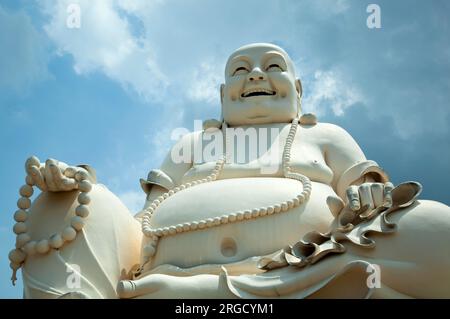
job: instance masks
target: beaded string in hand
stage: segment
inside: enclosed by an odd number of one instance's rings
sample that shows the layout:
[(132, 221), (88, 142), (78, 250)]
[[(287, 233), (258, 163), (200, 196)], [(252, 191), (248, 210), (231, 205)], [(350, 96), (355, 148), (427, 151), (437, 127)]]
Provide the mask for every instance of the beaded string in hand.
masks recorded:
[[(67, 190), (78, 189), (80, 192), (77, 199), (79, 204), (75, 210), (76, 215), (71, 218), (70, 225), (66, 226), (62, 231), (54, 234), (48, 238), (32, 239), (28, 232), (26, 221), (29, 215), (28, 209), (32, 206), (30, 198), (34, 193), (33, 186), (37, 186), (43, 191), (55, 185), (46, 185), (43, 178), (36, 178), (40, 172), (41, 165), (39, 161), (36, 157), (32, 157), (26, 161), (26, 170), (28, 174), (25, 180), (26, 183), (20, 188), (19, 192), (21, 196), (17, 203), (18, 209), (14, 215), (15, 224), (13, 230), (16, 235), (16, 248), (9, 253), (10, 267), (14, 271), (11, 279), (14, 286), (17, 279), (16, 274), (17, 270), (23, 265), (29, 255), (38, 254), (47, 254), (51, 249), (59, 250), (65, 243), (73, 241), (85, 225), (85, 219), (89, 214), (89, 210), (88, 205), (91, 200), (88, 194), (92, 190), (92, 185), (89, 174), (84, 168), (78, 167), (66, 167), (64, 170), (64, 176), (60, 177), (63, 184), (67, 186)], [(54, 170), (53, 161), (49, 161), (51, 169)], [(37, 180), (39, 185), (35, 185)], [(58, 170), (60, 168), (54, 167)]]

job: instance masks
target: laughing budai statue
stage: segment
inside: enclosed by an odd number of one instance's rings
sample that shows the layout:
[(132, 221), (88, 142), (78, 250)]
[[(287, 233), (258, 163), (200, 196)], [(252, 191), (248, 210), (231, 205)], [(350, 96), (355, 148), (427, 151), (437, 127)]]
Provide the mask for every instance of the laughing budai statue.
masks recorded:
[[(442, 203), (417, 199), (422, 186), (414, 181), (392, 186), (386, 173), (373, 161), (367, 160), (358, 145), (344, 129), (331, 124), (319, 123), (314, 115), (301, 113), (302, 85), (295, 75), (292, 61), (282, 48), (269, 44), (251, 44), (240, 48), (231, 55), (226, 65), (225, 82), (221, 87), (222, 120), (205, 120), (203, 130), (184, 135), (167, 156), (159, 170), (152, 170), (141, 184), (146, 194), (146, 205), (134, 218), (120, 200), (104, 186), (97, 183), (94, 170), (86, 165), (72, 166), (50, 159), (41, 164), (35, 156), (26, 161), (26, 183), (21, 189), (14, 231), (17, 235), (16, 248), (9, 254), (14, 282), (17, 270), (21, 267), (25, 298), (355, 298), (450, 297), (450, 208)], [(41, 192), (34, 201), (29, 200), (37, 186)]]

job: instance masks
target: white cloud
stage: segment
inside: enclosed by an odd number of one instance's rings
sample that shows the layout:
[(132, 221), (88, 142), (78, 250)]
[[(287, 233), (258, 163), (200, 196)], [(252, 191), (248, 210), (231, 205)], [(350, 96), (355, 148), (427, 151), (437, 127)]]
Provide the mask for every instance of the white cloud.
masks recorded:
[(143, 191), (137, 192), (139, 191), (127, 191), (118, 195), (118, 196), (125, 205), (130, 211), (133, 215), (140, 211), (144, 206), (146, 196), (144, 192)]
[[(146, 99), (153, 99), (159, 97), (162, 90), (168, 86), (168, 80), (158, 67), (150, 44), (146, 39), (133, 36), (131, 25), (126, 16), (120, 14), (120, 10), (131, 13), (135, 10), (142, 9), (144, 5), (143, 1), (136, 2), (132, 5), (122, 1), (107, 0), (103, 1), (74, 0), (56, 1), (41, 1), (44, 12), (51, 18), (44, 28), (50, 38), (55, 44), (60, 54), (71, 54), (74, 59), (74, 69), (79, 74), (85, 74), (95, 71), (100, 71), (113, 80), (118, 82), (126, 89), (132, 89)], [(69, 16), (67, 12), (68, 4), (78, 3), (81, 10), (81, 28), (68, 28), (66, 23)]]
[(188, 97), (189, 98), (194, 101), (198, 101), (205, 102), (209, 104), (217, 106), (220, 105), (220, 85), (223, 81), (223, 77), (222, 75), (223, 71), (221, 67), (219, 68), (220, 63), (211, 61), (201, 63), (199, 67), (193, 72), (192, 81), (187, 93)]
[(0, 5), (0, 48), (2, 48), (0, 55), (0, 87), (13, 90), (19, 92), (27, 91), (31, 85), (48, 77), (47, 63), (48, 57), (45, 49), (44, 40), (32, 24), (29, 16), (22, 11), (14, 12), (5, 11)]
[(305, 97), (303, 100), (303, 108), (305, 112), (313, 112), (319, 115), (324, 114), (330, 109), (334, 114), (339, 116), (343, 115), (346, 109), (358, 102), (362, 102), (363, 98), (360, 92), (354, 87), (348, 84), (333, 71), (315, 71), (313, 78), (309, 83), (305, 81), (307, 84), (305, 90)]
[(322, 0), (320, 1), (316, 1), (308, 2), (307, 4), (311, 5), (312, 9), (315, 9), (317, 13), (322, 15), (326, 17), (332, 15), (337, 15), (343, 13), (349, 9), (350, 5), (349, 1), (347, 0)]

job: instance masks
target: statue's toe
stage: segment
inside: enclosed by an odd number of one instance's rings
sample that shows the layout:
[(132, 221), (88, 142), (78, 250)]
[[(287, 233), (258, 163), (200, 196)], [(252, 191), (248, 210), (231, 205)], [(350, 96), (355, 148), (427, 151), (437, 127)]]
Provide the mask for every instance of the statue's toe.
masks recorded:
[(135, 286), (132, 281), (128, 280), (123, 280), (119, 282), (117, 288), (117, 293), (120, 298), (131, 298), (135, 296)]

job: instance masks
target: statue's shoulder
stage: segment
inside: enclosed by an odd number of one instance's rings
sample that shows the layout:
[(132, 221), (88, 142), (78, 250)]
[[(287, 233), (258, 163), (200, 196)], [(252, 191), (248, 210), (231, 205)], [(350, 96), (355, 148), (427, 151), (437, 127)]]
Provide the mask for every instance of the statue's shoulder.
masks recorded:
[[(202, 132), (203, 131), (193, 131), (191, 132), (181, 132), (180, 134), (176, 134), (176, 133), (172, 134), (173, 139), (178, 141), (176, 143), (174, 146), (175, 147), (182, 145), (188, 146), (186, 145), (191, 145), (194, 143), (195, 139), (197, 139), (201, 136)], [(174, 134), (176, 136), (178, 137), (174, 137)]]
[(343, 128), (335, 124), (331, 123), (322, 122), (318, 122), (313, 125), (307, 126), (301, 125), (309, 130), (314, 137), (320, 138), (323, 142), (336, 144), (340, 142), (347, 141), (352, 138), (350, 134)]

